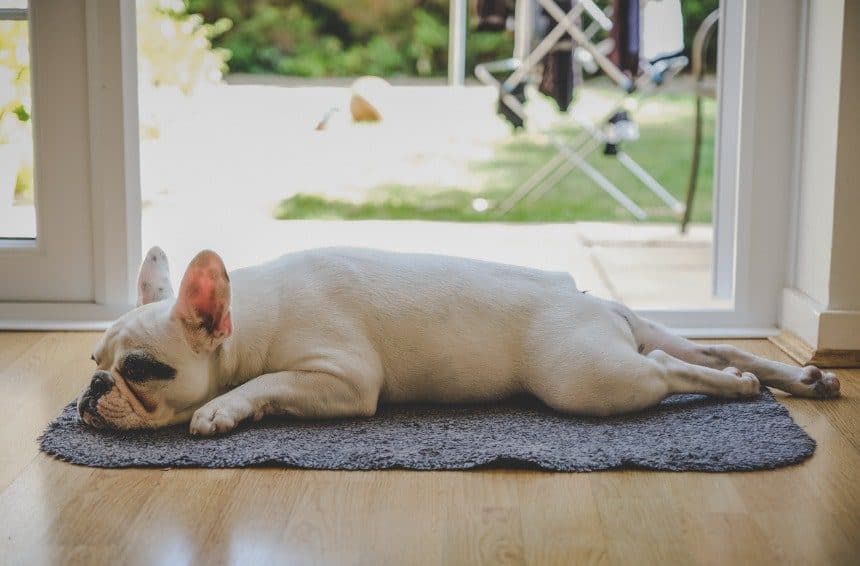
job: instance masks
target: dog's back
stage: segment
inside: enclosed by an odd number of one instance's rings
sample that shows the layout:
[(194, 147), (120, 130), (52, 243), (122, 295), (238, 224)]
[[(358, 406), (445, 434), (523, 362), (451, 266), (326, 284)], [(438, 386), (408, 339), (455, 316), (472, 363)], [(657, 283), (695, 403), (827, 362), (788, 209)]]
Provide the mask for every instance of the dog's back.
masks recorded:
[(356, 352), (356, 359), (366, 356), (369, 351), (378, 355), (378, 360), (355, 359), (364, 371), (373, 371), (375, 364), (382, 377), (381, 397), (393, 400), (416, 400), (423, 399), (466, 401), (505, 396), (521, 390), (519, 380), (524, 333), (546, 309), (571, 309), (569, 303), (578, 293), (570, 275), (482, 261), (426, 254), (408, 254), (349, 248), (329, 248), (289, 254), (262, 266), (233, 272), (235, 315), (240, 322), (249, 303), (258, 305), (252, 309), (276, 315), (283, 334), (271, 347), (282, 350), (276, 361), (293, 366), (303, 358), (324, 356), (327, 349), (341, 361), (344, 352)]

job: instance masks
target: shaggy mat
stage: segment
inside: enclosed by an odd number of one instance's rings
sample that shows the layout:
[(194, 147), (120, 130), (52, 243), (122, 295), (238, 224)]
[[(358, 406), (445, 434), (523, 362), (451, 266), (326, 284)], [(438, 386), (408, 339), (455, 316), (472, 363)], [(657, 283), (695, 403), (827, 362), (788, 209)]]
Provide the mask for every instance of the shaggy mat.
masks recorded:
[(816, 444), (791, 418), (786, 409), (765, 390), (757, 399), (726, 401), (695, 395), (673, 396), (652, 410), (622, 417), (602, 418), (574, 418), (562, 416), (531, 400), (520, 400), (499, 405), (446, 407), (420, 406), (383, 406), (373, 418), (313, 422), (270, 418), (260, 423), (244, 425), (229, 435), (211, 438), (190, 437), (185, 426), (146, 432), (94, 431), (80, 422), (71, 403), (47, 428), (40, 440), (42, 450), (69, 462), (101, 467), (236, 467), (267, 464), (304, 468), (360, 470), (395, 468), (418, 469), (464, 469), (488, 465), (566, 471), (589, 471), (622, 468), (682, 471), (728, 471), (770, 469), (799, 462), (812, 455)]

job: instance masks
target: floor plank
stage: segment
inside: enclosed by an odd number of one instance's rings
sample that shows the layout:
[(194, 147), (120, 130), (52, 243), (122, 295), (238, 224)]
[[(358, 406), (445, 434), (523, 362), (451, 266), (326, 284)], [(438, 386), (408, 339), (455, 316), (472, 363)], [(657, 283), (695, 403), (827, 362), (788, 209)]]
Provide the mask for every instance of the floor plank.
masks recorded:
[(38, 453), (36, 440), (48, 422), (57, 415), (58, 411), (82, 390), (92, 373), (91, 350), (100, 334), (94, 333), (0, 333), (0, 412), (7, 426), (0, 431), (0, 489), (5, 488)]
[[(838, 370), (846, 397), (832, 403), (781, 397), (796, 421), (819, 442), (815, 456), (799, 466), (764, 472), (720, 474), (631, 471), (573, 474), (512, 470), (465, 472), (362, 472), (308, 471), (265, 468), (226, 470), (94, 469), (62, 463), (38, 453), (36, 439), (45, 425), (83, 387), (92, 368), (88, 355), (97, 333), (0, 333), (0, 412), (4, 417), (0, 440), (0, 563), (45, 564), (259, 563), (442, 564), (593, 564), (738, 563), (851, 564), (860, 553), (860, 452), (858, 448), (860, 370)], [(736, 346), (783, 361), (791, 361), (766, 340), (735, 340)]]

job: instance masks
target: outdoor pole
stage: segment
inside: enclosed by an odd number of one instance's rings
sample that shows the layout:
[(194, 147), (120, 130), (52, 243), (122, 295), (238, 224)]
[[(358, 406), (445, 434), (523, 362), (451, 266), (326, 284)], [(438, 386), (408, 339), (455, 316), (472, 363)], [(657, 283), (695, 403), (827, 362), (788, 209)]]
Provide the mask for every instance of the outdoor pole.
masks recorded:
[(467, 28), (467, 20), (468, 0), (451, 0), (449, 7), (449, 43), (448, 66), (448, 83), (453, 86), (463, 86), (465, 82), (466, 36)]
[(531, 50), (532, 37), (534, 24), (534, 9), (533, 0), (516, 0), (514, 16), (515, 20), (514, 47), (514, 58), (519, 60), (520, 62), (524, 61)]

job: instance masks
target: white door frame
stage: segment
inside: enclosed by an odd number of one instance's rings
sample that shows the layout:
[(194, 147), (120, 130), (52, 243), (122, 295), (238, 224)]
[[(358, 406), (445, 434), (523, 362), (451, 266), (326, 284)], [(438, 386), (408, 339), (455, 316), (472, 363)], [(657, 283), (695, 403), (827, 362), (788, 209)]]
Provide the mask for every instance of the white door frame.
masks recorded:
[(0, 243), (0, 328), (97, 328), (133, 306), (134, 279), (140, 254), (140, 205), (135, 14), (135, 3), (118, 0), (68, 0), (61, 2), (31, 2), (29, 11), (30, 31), (37, 239), (5, 240)]
[(781, 292), (786, 280), (790, 241), (789, 219), (796, 189), (796, 162), (802, 111), (801, 86), (804, 80), (804, 68), (797, 63), (805, 48), (805, 0), (798, 2), (779, 0), (721, 0), (720, 29), (717, 167), (715, 174), (715, 288), (719, 295), (735, 294), (732, 308), (707, 310), (641, 310), (642, 315), (663, 323), (689, 336), (762, 336), (775, 334), (778, 326)]
[[(805, 3), (776, 0), (723, 0), (720, 51), (723, 87), (719, 102), (718, 190), (715, 194), (717, 211), (735, 225), (728, 240), (723, 232), (717, 233), (719, 270), (722, 274), (730, 263), (735, 298), (733, 308), (706, 310), (644, 310), (640, 313), (692, 336), (724, 335), (757, 336), (775, 333), (778, 321), (780, 293), (786, 279), (789, 234), (788, 223), (794, 180), (792, 164), (796, 154), (799, 85), (803, 83), (793, 55), (802, 51)], [(89, 150), (83, 160), (87, 166), (92, 238), (90, 250), (90, 294), (83, 301), (0, 303), (0, 326), (6, 328), (99, 327), (131, 306), (136, 264), (140, 256), (140, 209), (135, 48), (134, 3), (117, 0), (71, 0), (60, 3), (38, 2), (39, 10), (33, 12), (33, 28), (38, 32), (41, 13), (62, 9), (58, 5), (85, 15), (85, 62), (71, 78), (85, 83), (89, 98), (84, 125), (73, 128), (76, 139)], [(69, 111), (61, 89), (55, 93), (36, 81), (35, 99)], [(45, 185), (52, 176), (62, 178), (61, 170), (74, 167), (70, 159), (48, 162), (36, 180)], [(44, 155), (41, 145), (53, 126), (46, 121), (37, 127), (37, 160)], [(51, 230), (46, 203), (40, 203), (39, 237)], [(50, 262), (58, 260), (54, 248), (41, 246), (39, 254)], [(82, 41), (71, 29), (62, 32), (62, 42)], [(34, 76), (43, 50), (34, 48)], [(25, 277), (44, 277), (43, 272), (26, 270)], [(5, 268), (10, 256), (0, 253), (0, 269)], [(77, 266), (68, 266), (69, 271), (85, 280)], [(37, 194), (48, 195), (48, 186), (37, 187)]]

